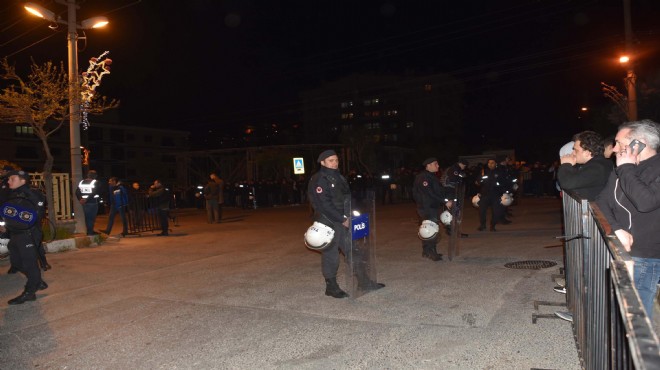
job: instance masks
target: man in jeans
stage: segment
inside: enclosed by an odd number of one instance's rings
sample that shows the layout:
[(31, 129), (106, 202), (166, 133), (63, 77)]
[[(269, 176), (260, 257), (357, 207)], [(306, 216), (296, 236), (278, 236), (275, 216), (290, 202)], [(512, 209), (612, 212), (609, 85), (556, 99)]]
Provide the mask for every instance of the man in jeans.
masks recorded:
[(660, 278), (660, 229), (658, 222), (660, 218), (660, 157), (656, 154), (660, 143), (660, 125), (650, 120), (644, 120), (622, 124), (615, 138), (614, 150), (617, 166), (611, 175), (605, 188), (596, 201), (614, 232), (626, 250), (630, 252), (634, 262), (634, 282), (648, 316), (652, 319), (654, 303)]
[(121, 236), (125, 237), (128, 233), (128, 224), (126, 216), (126, 212), (128, 204), (128, 192), (121, 182), (117, 177), (111, 177), (108, 182), (110, 187), (110, 195), (109, 200), (110, 206), (110, 210), (107, 227), (103, 232), (104, 233), (109, 235), (111, 233), (115, 218), (117, 213), (119, 213), (121, 218), (123, 227)]

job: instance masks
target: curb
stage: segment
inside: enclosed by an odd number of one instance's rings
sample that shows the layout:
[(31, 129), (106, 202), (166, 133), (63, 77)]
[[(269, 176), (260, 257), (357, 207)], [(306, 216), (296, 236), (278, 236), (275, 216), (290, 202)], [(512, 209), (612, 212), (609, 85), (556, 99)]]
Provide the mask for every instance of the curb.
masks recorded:
[(54, 253), (63, 252), (71, 250), (76, 250), (80, 248), (93, 247), (99, 246), (102, 242), (103, 238), (99, 235), (90, 236), (84, 235), (67, 239), (55, 240), (44, 244), (47, 253)]

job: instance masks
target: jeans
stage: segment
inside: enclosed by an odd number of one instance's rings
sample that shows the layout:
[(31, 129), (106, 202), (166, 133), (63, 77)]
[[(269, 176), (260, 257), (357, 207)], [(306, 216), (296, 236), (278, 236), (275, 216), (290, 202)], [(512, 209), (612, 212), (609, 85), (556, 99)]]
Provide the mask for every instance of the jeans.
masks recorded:
[(122, 221), (123, 229), (122, 233), (127, 235), (128, 231), (128, 225), (126, 215), (126, 207), (115, 208), (115, 206), (111, 207), (108, 220), (108, 224), (105, 231), (106, 235), (111, 233), (112, 229), (117, 212), (119, 212)]
[(85, 218), (85, 222), (87, 235), (93, 235), (95, 234), (94, 230), (94, 226), (95, 222), (98, 212), (98, 203), (94, 202), (95, 203), (87, 203), (83, 204), (83, 209)]
[(633, 257), (634, 265), (634, 282), (635, 286), (638, 291), (641, 300), (649, 318), (652, 319), (657, 290), (657, 285), (660, 280), (660, 259), (645, 258)]

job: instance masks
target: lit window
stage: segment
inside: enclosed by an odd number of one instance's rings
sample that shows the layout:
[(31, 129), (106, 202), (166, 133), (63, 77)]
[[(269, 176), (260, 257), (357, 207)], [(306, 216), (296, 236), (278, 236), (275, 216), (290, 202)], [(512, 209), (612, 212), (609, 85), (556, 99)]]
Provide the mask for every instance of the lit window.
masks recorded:
[(432, 85), (430, 84), (425, 84), (424, 87), (424, 91), (427, 91), (428, 92), (432, 90)]
[(32, 127), (30, 126), (16, 126), (15, 129), (15, 133), (18, 135), (33, 135), (34, 131)]
[(349, 119), (351, 119), (355, 116), (354, 115), (353, 113), (349, 113), (348, 116)]
[(373, 99), (372, 100), (372, 104), (375, 105), (379, 104), (379, 99), (377, 98)]
[(411, 121), (409, 121), (405, 123), (407, 129), (408, 128), (412, 128), (414, 127), (414, 123)]
[(365, 100), (364, 103), (365, 106), (370, 106), (371, 104), (371, 100)]
[(380, 111), (373, 111), (372, 113), (372, 117), (373, 116), (375, 117), (380, 116)]

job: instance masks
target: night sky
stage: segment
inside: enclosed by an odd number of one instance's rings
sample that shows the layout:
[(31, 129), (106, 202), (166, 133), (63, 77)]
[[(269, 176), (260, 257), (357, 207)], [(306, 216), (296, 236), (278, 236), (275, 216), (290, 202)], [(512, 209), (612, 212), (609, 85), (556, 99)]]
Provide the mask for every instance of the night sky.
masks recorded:
[[(600, 81), (617, 86), (622, 93), (625, 70), (617, 62), (624, 48), (623, 0), (583, 1), (542, 0), (508, 1), (383, 0), (379, 1), (170, 0), (79, 1), (78, 20), (105, 14), (112, 22), (105, 29), (85, 31), (88, 39), (79, 41), (80, 69), (87, 68), (89, 58), (108, 50), (113, 61), (112, 74), (104, 78), (100, 93), (121, 100), (119, 115), (121, 123), (188, 130), (195, 136), (210, 131), (231, 131), (248, 124), (281, 123), (297, 119), (299, 91), (355, 73), (449, 73), (465, 83), (464, 110), (465, 145), (472, 151), (493, 148), (515, 148), (521, 157), (543, 157), (542, 151), (563, 145), (574, 133), (591, 127), (604, 134), (614, 133), (616, 126), (602, 119), (612, 104), (602, 96)], [(19, 66), (28, 64), (31, 56), (39, 63), (49, 60), (67, 62), (65, 25), (56, 33), (47, 28), (48, 22), (29, 16), (22, 8), (21, 1), (11, 0), (0, 6), (0, 54)], [(660, 10), (660, 0), (632, 0), (635, 48), (640, 53), (636, 68), (640, 81), (660, 87), (660, 26), (656, 26)], [(39, 3), (57, 13), (66, 9), (52, 0)], [(586, 115), (579, 112), (582, 105), (591, 109)]]

